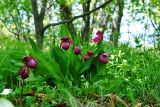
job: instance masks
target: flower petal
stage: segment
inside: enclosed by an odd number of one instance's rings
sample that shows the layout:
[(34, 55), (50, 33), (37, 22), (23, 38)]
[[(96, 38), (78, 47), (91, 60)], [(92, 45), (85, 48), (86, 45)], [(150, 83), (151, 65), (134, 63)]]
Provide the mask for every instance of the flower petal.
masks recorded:
[(92, 40), (92, 42), (97, 43), (101, 42), (103, 40), (103, 36), (102, 32), (98, 31), (96, 34), (96, 35)]

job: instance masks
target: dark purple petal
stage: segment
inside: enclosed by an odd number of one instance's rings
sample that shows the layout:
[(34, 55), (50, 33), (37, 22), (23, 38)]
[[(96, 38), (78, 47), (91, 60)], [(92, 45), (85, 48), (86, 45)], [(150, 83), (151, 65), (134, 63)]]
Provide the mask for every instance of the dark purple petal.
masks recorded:
[(95, 54), (91, 51), (87, 51), (87, 55), (90, 56), (94, 55)]
[(96, 34), (96, 38), (95, 36), (92, 40), (92, 42), (97, 43), (101, 42), (103, 39), (103, 35), (99, 30)]
[(84, 61), (86, 61), (91, 57), (86, 54), (83, 58)]
[(36, 68), (37, 66), (37, 62), (34, 58), (30, 56), (27, 56), (23, 58), (23, 60), (26, 66), (30, 68)]
[(105, 53), (103, 53), (99, 55), (99, 61), (104, 64), (108, 63), (108, 61), (107, 54)]
[(71, 44), (70, 42), (63, 42), (62, 41), (61, 46), (64, 50), (68, 50)]
[(19, 70), (18, 75), (21, 76), (21, 77), (23, 80), (28, 78), (29, 76), (29, 68), (25, 66), (26, 67), (23, 67)]
[(77, 55), (81, 54), (81, 50), (80, 50), (79, 46), (74, 46), (74, 53)]
[(67, 36), (63, 36), (61, 39), (63, 42), (68, 41), (69, 41), (70, 38)]
[(36, 60), (32, 59), (25, 64), (30, 68), (36, 68), (37, 67), (37, 63)]
[(102, 37), (103, 37), (103, 36), (102, 32), (99, 31), (95, 34)]

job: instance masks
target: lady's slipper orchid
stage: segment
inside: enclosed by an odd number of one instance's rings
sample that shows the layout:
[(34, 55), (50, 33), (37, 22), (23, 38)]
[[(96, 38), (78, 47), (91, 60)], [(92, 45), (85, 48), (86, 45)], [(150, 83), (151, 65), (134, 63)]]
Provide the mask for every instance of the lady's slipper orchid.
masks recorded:
[(62, 44), (61, 42), (61, 46), (64, 50), (68, 50), (70, 46), (70, 42), (63, 42)]
[(99, 55), (99, 61), (104, 64), (108, 63), (108, 57), (107, 59), (108, 55), (105, 53), (103, 53)]
[(77, 55), (81, 54), (81, 50), (79, 46), (74, 46), (74, 53)]
[(87, 54), (89, 56), (91, 56), (95, 54), (91, 51), (88, 51)]
[(102, 32), (98, 31), (96, 34), (96, 38), (95, 36), (92, 40), (92, 42), (97, 43), (101, 42), (103, 40), (103, 36)]
[(27, 67), (32, 68), (32, 69), (37, 67), (37, 62), (33, 57), (29, 56), (25, 56), (23, 59), (24, 62)]
[(71, 39), (67, 36), (64, 36), (60, 39), (63, 41), (69, 41)]
[(84, 61), (87, 61), (90, 57), (94, 55), (95, 54), (91, 51), (87, 51), (87, 53), (83, 58)]
[(19, 70), (18, 75), (21, 76), (22, 79), (24, 80), (28, 78), (29, 76), (29, 68), (25, 66), (26, 67), (23, 67)]
[(64, 36), (61, 38), (61, 42), (60, 47), (61, 47), (65, 50), (68, 50), (70, 46), (72, 43), (70, 40), (70, 38), (66, 36)]
[(86, 54), (83, 58), (84, 61), (87, 61), (90, 57), (90, 56)]

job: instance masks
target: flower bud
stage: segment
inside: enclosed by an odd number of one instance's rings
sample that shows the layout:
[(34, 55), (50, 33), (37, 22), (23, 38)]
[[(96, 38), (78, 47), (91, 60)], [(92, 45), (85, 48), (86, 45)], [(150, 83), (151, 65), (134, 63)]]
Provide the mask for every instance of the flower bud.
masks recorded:
[(74, 46), (74, 53), (77, 55), (81, 54), (81, 51), (79, 47), (78, 46)]
[(91, 56), (95, 54), (91, 51), (88, 51), (87, 54), (89, 56)]
[(29, 68), (25, 66), (26, 67), (23, 67), (19, 70), (18, 75), (21, 76), (22, 79), (24, 80), (28, 78), (29, 76)]
[(83, 58), (84, 61), (86, 61), (91, 57), (86, 54)]
[(87, 51), (87, 53), (83, 58), (84, 61), (87, 61), (90, 57), (94, 55), (95, 54), (91, 51)]
[(23, 60), (26, 66), (30, 68), (32, 68), (32, 69), (37, 67), (37, 62), (34, 58), (30, 56), (27, 56), (23, 58)]
[(99, 55), (99, 61), (104, 64), (108, 63), (108, 59), (107, 56), (109, 56), (105, 53), (103, 53)]

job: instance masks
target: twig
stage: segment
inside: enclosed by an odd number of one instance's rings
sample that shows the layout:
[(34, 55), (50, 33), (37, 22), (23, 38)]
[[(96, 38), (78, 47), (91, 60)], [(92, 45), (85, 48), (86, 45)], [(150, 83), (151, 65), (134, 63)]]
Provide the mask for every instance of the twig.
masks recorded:
[(12, 29), (8, 27), (3, 19), (0, 18), (0, 20), (4, 25), (5, 27), (9, 32), (15, 34), (13, 35), (17, 35), (19, 34), (13, 31), (10, 30)]
[[(151, 21), (151, 23), (153, 27), (156, 31), (158, 35), (160, 35), (159, 32), (158, 28), (155, 26), (156, 23), (156, 25), (157, 25), (156, 20), (154, 12), (149, 9), (148, 11), (149, 13), (150, 19), (151, 17), (150, 14), (153, 14), (154, 20), (154, 21), (153, 23), (152, 18)], [(155, 22), (155, 23), (155, 24), (154, 24), (154, 23)]]
[(151, 23), (154, 28), (158, 34), (159, 35), (160, 35), (158, 29), (157, 27), (156, 29), (156, 27), (152, 20), (151, 19)]
[(50, 4), (49, 7), (46, 8), (45, 13), (47, 13), (47, 11), (56, 3), (54, 2)]

